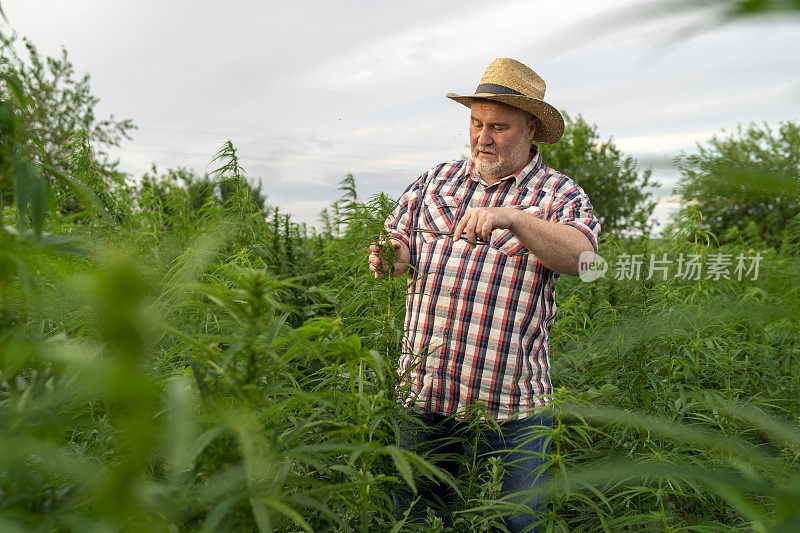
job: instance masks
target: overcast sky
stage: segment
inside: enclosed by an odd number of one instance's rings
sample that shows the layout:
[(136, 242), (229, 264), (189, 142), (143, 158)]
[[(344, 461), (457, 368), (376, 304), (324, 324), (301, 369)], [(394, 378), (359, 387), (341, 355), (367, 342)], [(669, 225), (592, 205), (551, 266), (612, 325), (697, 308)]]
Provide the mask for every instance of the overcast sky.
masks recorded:
[[(434, 1), (381, 2), (361, 0), (274, 2), (217, 1), (1, 0), (11, 28), (35, 41), (42, 53), (56, 55), (64, 45), (78, 73), (91, 73), (93, 93), (101, 98), (100, 114), (132, 119), (140, 127), (117, 153), (123, 170), (136, 177), (156, 162), (161, 169), (181, 165), (205, 172), (214, 153), (227, 138), (236, 144), (249, 178), (261, 181), (269, 201), (293, 213), (298, 220), (317, 224), (319, 211), (337, 197), (336, 185), (346, 173), (353, 173), (364, 198), (382, 190), (395, 197), (417, 176), (436, 163), (466, 154), (468, 109), (443, 97), (448, 92), (471, 94), (488, 64), (496, 57), (513, 57), (531, 66), (547, 83), (546, 100), (571, 114), (582, 114), (624, 151), (655, 167), (655, 174), (664, 184), (658, 195), (663, 198), (674, 182), (676, 172), (663, 162), (724, 128), (729, 130), (741, 123), (800, 119), (800, 17), (759, 19), (707, 28), (688, 39), (675, 33), (712, 17), (706, 12), (632, 17), (630, 7), (648, 4), (631, 0), (493, 1)], [(671, 204), (663, 200), (657, 213), (663, 220)]]

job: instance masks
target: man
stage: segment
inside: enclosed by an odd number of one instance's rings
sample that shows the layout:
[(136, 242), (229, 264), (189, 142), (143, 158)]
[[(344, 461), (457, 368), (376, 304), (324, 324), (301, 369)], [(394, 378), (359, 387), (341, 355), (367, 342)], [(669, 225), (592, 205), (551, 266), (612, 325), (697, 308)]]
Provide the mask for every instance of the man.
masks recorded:
[[(405, 445), (424, 444), (459, 430), (460, 421), (476, 403), (502, 427), (499, 436), (484, 444), (482, 451), (491, 454), (523, 444), (522, 450), (535, 453), (507, 456), (518, 466), (506, 468), (503, 491), (529, 490), (537, 478), (532, 473), (547, 452), (544, 439), (525, 439), (526, 428), (549, 422), (549, 418), (529, 415), (532, 408), (543, 405), (552, 390), (549, 374), (549, 329), (556, 315), (555, 286), (560, 274), (577, 274), (580, 255), (596, 253), (601, 228), (587, 196), (574, 181), (544, 164), (535, 143), (554, 143), (563, 135), (564, 123), (559, 111), (544, 101), (545, 81), (519, 61), (503, 58), (491, 62), (473, 95), (463, 96), (451, 93), (446, 96), (470, 108), (470, 159), (440, 164), (424, 174), (407, 188), (386, 223), (387, 236), (397, 260), (388, 268), (381, 245), (372, 245), (368, 264), (377, 279), (388, 269), (395, 275), (408, 274), (409, 285), (405, 323), (406, 337), (399, 368), (411, 391), (404, 405), (420, 413), (431, 430), (404, 435)], [(511, 519), (506, 526), (519, 531), (535, 520), (532, 513)], [(423, 494), (431, 500), (436, 494)]]

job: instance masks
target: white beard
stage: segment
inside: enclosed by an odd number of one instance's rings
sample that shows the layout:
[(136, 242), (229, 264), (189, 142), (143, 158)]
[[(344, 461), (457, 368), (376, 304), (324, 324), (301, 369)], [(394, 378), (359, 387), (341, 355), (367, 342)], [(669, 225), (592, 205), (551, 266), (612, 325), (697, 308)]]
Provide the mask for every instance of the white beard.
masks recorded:
[[(486, 147), (482, 150), (476, 149), (472, 151), (470, 159), (483, 178), (498, 179), (511, 175), (515, 170), (516, 166), (514, 161), (500, 156), (494, 147)], [(529, 141), (522, 137), (520, 137), (514, 150), (509, 153), (516, 153), (516, 149), (525, 154), (521, 159), (525, 159), (522, 165), (527, 164), (530, 160), (529, 156), (531, 145)], [(497, 156), (498, 160), (493, 162), (488, 162), (478, 159), (478, 155), (479, 151), (486, 151)]]
[(471, 159), (477, 170), (483, 177), (496, 178), (503, 177), (508, 174), (506, 161), (502, 160), (503, 159), (491, 163), (479, 160), (473, 157)]
[(511, 173), (511, 170), (507, 160), (498, 155), (495, 151), (487, 152), (497, 156), (498, 160), (494, 162), (488, 162), (478, 159), (478, 149), (472, 152), (471, 160), (482, 177), (487, 178), (502, 178)]

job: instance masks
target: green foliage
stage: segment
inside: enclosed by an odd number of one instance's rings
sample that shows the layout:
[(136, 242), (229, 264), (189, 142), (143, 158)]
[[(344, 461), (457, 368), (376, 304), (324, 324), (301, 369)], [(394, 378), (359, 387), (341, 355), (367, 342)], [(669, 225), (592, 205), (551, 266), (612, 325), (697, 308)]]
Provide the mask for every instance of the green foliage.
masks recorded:
[[(383, 220), (394, 204), (384, 195), (361, 201), (353, 175), (345, 177), (320, 233), (296, 223), (248, 181), (235, 147), (228, 141), (214, 157), (216, 170), (204, 177), (185, 169), (150, 172), (135, 184), (102, 179), (90, 134), (78, 130), (65, 140), (59, 168), (36, 159), (37, 136), (24, 119), (28, 98), (18, 79), (8, 73), (0, 109), (0, 429), (0, 529), (11, 531), (218, 531), (477, 531), (503, 527), (502, 517), (518, 512), (517, 495), (500, 493), (503, 462), (473, 456), (459, 480), (433, 466), (433, 452), (412, 453), (399, 446), (399, 428), (414, 422), (396, 400), (405, 393), (396, 367), (402, 348), (405, 279), (387, 276), (375, 281), (366, 267), (367, 245), (381, 240)], [(800, 520), (800, 388), (798, 215), (788, 220), (780, 249), (760, 250), (756, 224), (716, 236), (700, 203), (686, 209), (663, 241), (606, 234), (599, 253), (614, 265), (623, 254), (694, 255), (764, 253), (758, 279), (617, 279), (613, 271), (591, 284), (564, 275), (559, 283), (559, 316), (551, 332), (553, 429), (539, 428), (551, 443), (547, 513), (543, 526), (551, 531), (795, 531)], [(596, 129), (577, 119), (563, 151), (553, 153), (554, 166), (584, 183), (581, 173), (619, 172), (614, 186), (634, 187), (648, 178), (609, 144), (596, 145)], [(431, 480), (450, 487), (457, 494), (452, 528), (432, 512), (423, 525), (395, 519), (390, 495), (402, 485), (414, 492)], [(630, 194), (615, 227), (630, 227), (649, 210), (647, 196)], [(462, 439), (473, 451), (491, 426), (477, 408)], [(76, 199), (69, 209), (46, 199), (53, 193), (45, 171)], [(786, 196), (795, 183), (772, 172), (771, 192)], [(778, 152), (771, 161), (778, 169), (797, 154)]]
[(791, 219), (800, 212), (800, 124), (793, 122), (782, 122), (775, 131), (767, 125), (760, 126), (752, 124), (745, 129), (740, 125), (733, 134), (716, 136), (705, 144), (698, 145), (696, 154), (683, 154), (676, 161), (682, 175), (676, 191), (686, 201), (696, 205), (705, 218), (710, 230), (726, 241), (735, 239), (742, 235), (763, 240), (768, 246), (776, 246), (785, 240), (787, 227)]
[(28, 152), (24, 148), (31, 137), (21, 116), (23, 110), (27, 108), (29, 101), (18, 79), (12, 74), (2, 72), (0, 76), (0, 87), (6, 90), (9, 96), (0, 100), (0, 225), (4, 220), (5, 205), (15, 203), (19, 227), (24, 228), (32, 224), (37, 234), (41, 234), (47, 209), (46, 186), (41, 174), (41, 169), (29, 161)]
[(575, 180), (584, 190), (591, 199), (595, 215), (600, 220), (604, 234), (625, 230), (644, 231), (655, 207), (655, 202), (650, 200), (651, 192), (647, 189), (658, 185), (651, 181), (651, 169), (641, 170), (633, 158), (623, 155), (611, 140), (601, 141), (596, 125), (587, 123), (580, 114), (575, 120), (563, 111), (565, 119), (565, 133), (560, 141), (552, 145), (541, 145), (540, 149), (545, 163)]
[[(794, 340), (798, 330), (793, 318), (800, 310), (796, 281), (800, 275), (800, 266), (795, 257), (767, 253), (757, 279), (708, 279), (626, 280), (608, 276), (589, 285), (568, 281), (562, 288), (571, 294), (559, 308), (560, 315), (553, 328), (553, 383), (561, 386), (554, 408), (559, 422), (554, 430), (553, 444), (563, 440), (562, 451), (552, 454), (550, 473), (556, 476), (551, 487), (552, 520), (564, 529), (617, 530), (638, 527), (647, 530), (790, 530), (800, 515), (800, 503), (794, 495), (800, 476), (797, 434), (800, 411), (800, 381), (796, 378), (800, 355)], [(649, 252), (677, 257), (681, 252), (707, 259), (711, 253), (754, 253), (739, 241), (717, 246), (698, 209), (689, 209), (674, 228), (675, 232), (667, 241), (649, 243)], [(602, 242), (600, 254), (613, 264), (621, 253), (640, 253), (638, 243), (618, 243)]]
[[(62, 188), (62, 180), (47, 168), (53, 167), (63, 172), (70, 172), (70, 162), (82, 152), (75, 147), (76, 142), (83, 151), (82, 158), (89, 158), (90, 162), (83, 166), (85, 171), (91, 166), (91, 172), (83, 175), (90, 179), (86, 185), (98, 196), (103, 196), (99, 181), (111, 188), (122, 180), (116, 169), (117, 163), (108, 156), (107, 149), (118, 145), (124, 139), (129, 139), (129, 132), (135, 127), (130, 119), (118, 120), (111, 116), (100, 119), (95, 110), (100, 99), (91, 93), (90, 78), (88, 73), (79, 78), (64, 49), (59, 57), (42, 57), (33, 43), (27, 39), (22, 38), (23, 54), (18, 53), (16, 34), (0, 40), (0, 73), (4, 78), (16, 80), (16, 86), (0, 86), (0, 99), (7, 100), (24, 93), (27, 104), (15, 110), (29, 135), (24, 139), (18, 139), (18, 146), (25, 145), (30, 160), (39, 164), (44, 173), (56, 187), (54, 193), (60, 208), (72, 214), (81, 208), (82, 200), (76, 200), (69, 187)], [(95, 149), (87, 151), (90, 144)]]
[[(397, 483), (415, 484), (415, 476), (444, 477), (434, 466), (397, 446), (398, 421), (403, 415), (395, 400), (396, 362), (345, 330), (340, 320), (320, 317), (295, 328), (288, 324), (290, 308), (283, 302), (297, 286), (268, 272), (260, 255), (251, 253), (253, 242), (271, 228), (250, 218), (260, 210), (245, 187), (238, 187), (222, 202), (207, 206), (218, 222), (221, 215), (226, 225), (192, 239), (184, 254), (144, 272), (137, 268), (135, 258), (100, 249), (83, 274), (62, 279), (64, 267), (81, 260), (36, 247), (5, 232), (0, 264), (19, 266), (1, 271), (3, 322), (0, 328), (0, 418), (6, 422), (0, 452), (3, 459), (2, 494), (15, 494), (14, 500), (4, 499), (0, 518), (7, 527), (74, 529), (97, 527), (162, 530), (175, 525), (191, 529), (319, 530), (332, 527), (348, 530), (392, 529), (393, 519), (388, 494)], [(224, 149), (220, 178), (233, 182), (242, 176), (232, 151)], [(120, 229), (112, 219), (89, 231), (102, 240), (103, 231), (115, 232), (115, 248), (122, 246)], [(180, 222), (155, 228), (158, 243), (166, 232), (190, 230)], [(150, 225), (150, 213), (142, 211), (124, 223)], [(59, 288), (48, 289), (59, 278)]]
[[(48, 230), (72, 235), (73, 242), (4, 231), (0, 257), (0, 417), (3, 421), (1, 489), (17, 499), (4, 501), (0, 518), (7, 527), (74, 530), (93, 527), (201, 530), (417, 530), (419, 525), (394, 519), (390, 495), (401, 483), (414, 490), (427, 478), (452, 484), (458, 495), (452, 532), (500, 526), (502, 516), (519, 511), (511, 497), (498, 492), (503, 463), (475, 460), (457, 481), (435, 468), (428, 459), (399, 448), (399, 429), (408, 416), (396, 401), (405, 286), (402, 279), (373, 280), (366, 268), (367, 245), (380, 239), (383, 220), (393, 204), (384, 195), (362, 203), (351, 175), (342, 180), (343, 195), (329, 220), (339, 235), (307, 235), (280, 210), (268, 207), (266, 219), (230, 144), (220, 150), (214, 177), (199, 178), (184, 170), (170, 171), (119, 193), (129, 212), (86, 225), (73, 218), (51, 217)], [(800, 300), (794, 283), (800, 271), (796, 258), (771, 252), (757, 281), (616, 280), (611, 274), (591, 284), (563, 278), (559, 318), (552, 331), (553, 382), (561, 387), (554, 397), (549, 499), (546, 527), (586, 531), (773, 528), (792, 523), (800, 506), (792, 495), (798, 476), (796, 430), (800, 393), (796, 316)], [(696, 209), (677, 224), (675, 237), (664, 241), (604, 239), (600, 252), (606, 259), (640, 251), (706, 254), (716, 243)], [(488, 427), (477, 416), (464, 440), (475, 446)], [(440, 517), (432, 516), (422, 530), (449, 530)], [(224, 201), (214, 187), (223, 180), (230, 187)], [(735, 253), (743, 244), (733, 241), (721, 250)]]
[[(130, 138), (129, 133), (135, 127), (130, 119), (116, 120), (113, 115), (106, 118), (97, 117), (95, 109), (100, 99), (91, 93), (90, 77), (87, 73), (77, 79), (74, 67), (68, 58), (66, 50), (62, 49), (60, 57), (42, 57), (33, 42), (23, 37), (24, 56), (20, 56), (16, 49), (17, 37), (13, 35), (3, 40), (0, 49), (0, 61), (3, 71), (19, 79), (30, 100), (30, 106), (24, 116), (28, 129), (41, 140), (41, 155), (45, 162), (55, 163), (61, 160), (71, 137), (76, 130), (84, 130), (90, 143), (105, 147), (118, 146), (121, 140)], [(111, 172), (116, 164), (109, 160), (107, 152), (97, 154), (98, 166), (102, 171)]]
[[(216, 155), (217, 171), (202, 178), (183, 168), (153, 175), (115, 191), (115, 216), (54, 216), (41, 222), (51, 234), (2, 229), (0, 253), (0, 417), (3, 421), (1, 490), (16, 497), (3, 500), (0, 518), (4, 527), (76, 530), (90, 528), (217, 530), (411, 530), (470, 531), (502, 526), (502, 517), (520, 511), (513, 496), (498, 492), (503, 463), (474, 460), (457, 481), (435, 467), (426, 454), (417, 455), (399, 448), (399, 429), (409, 417), (395, 399), (403, 394), (397, 369), (403, 331), (404, 279), (371, 278), (365, 262), (368, 243), (378, 242), (392, 202), (383, 195), (360, 202), (352, 175), (342, 179), (342, 196), (329, 211), (329, 232), (308, 234), (285, 213), (258, 200), (233, 147), (227, 142)], [(800, 395), (796, 281), (800, 274), (796, 256), (767, 253), (759, 280), (618, 280), (611, 274), (589, 285), (568, 277), (561, 280), (559, 318), (552, 331), (554, 428), (547, 431), (552, 445), (547, 528), (584, 531), (769, 529), (792, 526), (800, 508), (793, 491), (799, 475), (796, 434)], [(612, 262), (623, 253), (709, 254), (714, 247), (731, 254), (748, 250), (742, 240), (719, 244), (698, 208), (685, 212), (668, 240), (606, 238), (599, 253)], [(451, 529), (435, 515), (424, 526), (394, 519), (390, 494), (402, 483), (413, 491), (430, 478), (451, 485), (458, 495)], [(463, 439), (474, 447), (490, 427), (477, 416)], [(87, 173), (84, 143), (76, 142), (73, 174)], [(20, 153), (6, 136), (5, 153)]]
[(670, 2), (668, 7), (673, 10), (695, 10), (699, 8), (715, 7), (719, 16), (724, 23), (743, 19), (750, 19), (762, 15), (772, 15), (776, 13), (793, 15), (800, 11), (800, 0), (709, 0), (701, 3), (692, 1)]

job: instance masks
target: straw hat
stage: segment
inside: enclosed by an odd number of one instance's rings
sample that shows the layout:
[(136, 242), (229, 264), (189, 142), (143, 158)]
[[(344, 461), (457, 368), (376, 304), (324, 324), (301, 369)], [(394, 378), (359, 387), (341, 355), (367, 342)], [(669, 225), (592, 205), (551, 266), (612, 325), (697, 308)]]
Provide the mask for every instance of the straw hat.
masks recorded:
[(530, 112), (539, 119), (540, 124), (532, 141), (549, 144), (558, 141), (562, 136), (564, 129), (564, 120), (560, 113), (551, 105), (543, 101), (545, 90), (545, 82), (530, 68), (518, 61), (507, 58), (499, 58), (494, 60), (486, 70), (474, 94), (467, 97), (449, 92), (446, 96), (470, 108), (472, 100), (476, 98), (498, 101)]

